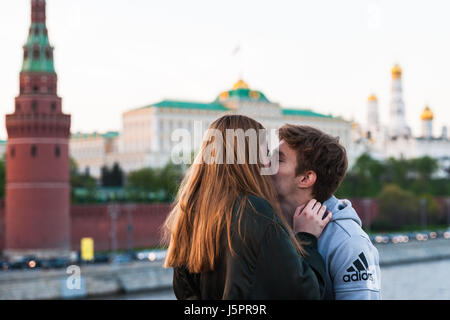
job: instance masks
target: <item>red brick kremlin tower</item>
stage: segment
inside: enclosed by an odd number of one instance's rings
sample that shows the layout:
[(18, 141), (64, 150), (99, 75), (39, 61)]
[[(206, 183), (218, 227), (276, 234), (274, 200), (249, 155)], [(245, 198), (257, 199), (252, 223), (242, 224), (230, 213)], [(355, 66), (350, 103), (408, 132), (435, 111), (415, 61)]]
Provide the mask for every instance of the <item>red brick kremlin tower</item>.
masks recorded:
[(40, 257), (68, 255), (70, 247), (70, 165), (68, 147), (71, 120), (69, 115), (62, 113), (61, 99), (57, 94), (57, 75), (54, 68), (53, 49), (49, 42), (46, 21), (45, 0), (31, 0), (31, 25), (26, 43), (23, 47), (24, 52), (22, 68), (20, 74), (20, 94), (15, 99), (15, 112), (6, 116), (6, 126), (8, 137), (6, 184), (6, 211), (5, 222), (6, 228), (5, 255), (12, 256), (31, 254)]

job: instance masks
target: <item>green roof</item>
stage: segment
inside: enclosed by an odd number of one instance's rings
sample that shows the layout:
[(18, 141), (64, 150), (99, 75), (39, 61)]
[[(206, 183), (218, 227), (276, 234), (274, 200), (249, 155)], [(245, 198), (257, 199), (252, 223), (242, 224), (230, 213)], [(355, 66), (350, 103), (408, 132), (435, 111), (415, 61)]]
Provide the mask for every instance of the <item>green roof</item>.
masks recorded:
[(187, 101), (167, 100), (164, 100), (160, 102), (152, 105), (145, 106), (144, 108), (154, 107), (161, 108), (168, 108), (189, 109), (208, 110), (217, 111), (226, 111), (230, 110), (223, 105), (219, 103), (215, 102), (211, 103), (191, 102)]
[(222, 92), (216, 99), (216, 101), (222, 101), (230, 99), (247, 100), (253, 101), (270, 102), (262, 92), (256, 90), (252, 90), (247, 88), (237, 88), (239, 89), (234, 89)]
[[(54, 65), (53, 60), (53, 47), (50, 45), (47, 33), (47, 29), (45, 23), (32, 23), (24, 49), (27, 53), (26, 57), (24, 56), (21, 72), (44, 72), (55, 73)], [(36, 47), (39, 51), (39, 58), (33, 58), (33, 52)], [(50, 54), (49, 56), (45, 53), (49, 50)]]
[(5, 140), (0, 140), (0, 144), (5, 144), (8, 142)]
[(119, 132), (115, 131), (110, 131), (104, 134), (102, 134), (103, 138), (115, 138), (119, 136)]
[(84, 138), (82, 139), (92, 138), (96, 138), (102, 136), (100, 137), (107, 138), (114, 138), (119, 136), (119, 132), (115, 131), (110, 131), (103, 134), (97, 133), (99, 132), (87, 133), (83, 133), (79, 132), (72, 134), (71, 133), (71, 138), (74, 139), (79, 139)]
[(326, 115), (318, 113), (315, 112), (308, 109), (282, 109), (282, 114), (288, 116), (295, 116), (314, 117), (329, 118), (333, 118), (333, 116), (331, 115)]

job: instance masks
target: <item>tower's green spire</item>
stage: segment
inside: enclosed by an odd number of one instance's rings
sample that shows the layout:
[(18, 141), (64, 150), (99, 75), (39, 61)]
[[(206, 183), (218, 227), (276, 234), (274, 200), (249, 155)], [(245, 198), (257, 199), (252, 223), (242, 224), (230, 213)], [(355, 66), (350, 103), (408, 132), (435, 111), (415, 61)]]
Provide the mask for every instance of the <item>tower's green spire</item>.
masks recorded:
[(39, 0), (32, 0), (32, 22), (30, 27), (27, 41), (23, 48), (24, 50), (24, 57), (21, 72), (46, 72), (55, 73), (53, 59), (53, 48), (50, 44), (48, 38), (48, 34), (45, 21), (45, 1)]

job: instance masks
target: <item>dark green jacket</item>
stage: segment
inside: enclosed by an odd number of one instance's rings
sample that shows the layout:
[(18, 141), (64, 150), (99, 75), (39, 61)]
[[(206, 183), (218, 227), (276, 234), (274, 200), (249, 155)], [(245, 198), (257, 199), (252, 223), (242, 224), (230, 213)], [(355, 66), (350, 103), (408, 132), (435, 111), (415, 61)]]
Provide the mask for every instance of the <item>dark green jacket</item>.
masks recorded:
[(238, 221), (236, 211), (239, 199), (236, 203), (232, 220), (232, 232), (231, 243), (236, 255), (232, 255), (229, 249), (227, 235), (222, 235), (221, 239), (222, 249), (215, 265), (215, 270), (208, 272), (193, 274), (183, 267), (174, 268), (173, 288), (177, 299), (230, 299), (234, 300), (249, 299), (269, 300), (274, 299), (321, 299), (324, 293), (325, 265), (317, 249), (317, 239), (309, 233), (300, 233), (296, 235), (299, 239), (311, 243), (304, 247), (309, 254), (304, 258), (297, 254), (286, 229), (268, 202), (264, 199), (249, 195), (248, 200), (258, 212), (254, 211), (248, 202), (243, 214), (240, 226), (242, 238), (237, 233)]

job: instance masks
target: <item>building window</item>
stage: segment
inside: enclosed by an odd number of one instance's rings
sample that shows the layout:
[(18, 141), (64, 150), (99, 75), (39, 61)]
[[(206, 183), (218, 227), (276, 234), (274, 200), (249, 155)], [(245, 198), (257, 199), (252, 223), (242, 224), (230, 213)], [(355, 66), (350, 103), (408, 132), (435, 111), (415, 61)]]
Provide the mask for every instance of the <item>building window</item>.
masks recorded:
[(24, 59), (25, 61), (28, 57), (28, 50), (26, 47), (24, 50)]
[(13, 146), (11, 146), (10, 151), (10, 157), (13, 158), (15, 157), (15, 147)]
[(36, 85), (33, 86), (33, 91), (34, 93), (38, 93), (39, 89), (40, 88)]
[(55, 157), (59, 158), (60, 156), (60, 148), (57, 144), (57, 146), (55, 146), (54, 153), (55, 153)]
[(20, 103), (16, 103), (16, 111), (21, 111), (21, 107)]
[(39, 29), (37, 26), (34, 30), (34, 33), (37, 37), (39, 34)]
[(54, 101), (51, 105), (51, 111), (56, 111), (56, 104)]
[(38, 112), (38, 102), (36, 101), (32, 101), (32, 111), (34, 112)]
[(36, 145), (32, 145), (31, 148), (31, 155), (34, 159), (37, 155), (37, 147)]

